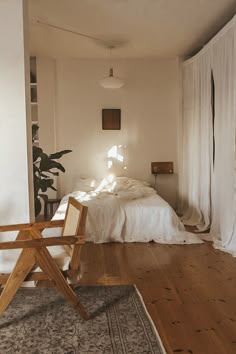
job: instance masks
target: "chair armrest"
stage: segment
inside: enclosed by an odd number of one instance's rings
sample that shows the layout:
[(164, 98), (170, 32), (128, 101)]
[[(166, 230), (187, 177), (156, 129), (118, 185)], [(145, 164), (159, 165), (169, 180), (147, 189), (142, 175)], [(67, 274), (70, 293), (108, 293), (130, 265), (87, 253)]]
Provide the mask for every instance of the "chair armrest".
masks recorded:
[(0, 232), (11, 231), (15, 231), (28, 230), (33, 227), (35, 227), (38, 229), (50, 228), (59, 227), (64, 225), (64, 219), (60, 220), (53, 220), (42, 222), (26, 223), (22, 224), (18, 224), (6, 225), (0, 226)]
[(34, 239), (23, 240), (15, 241), (1, 242), (0, 245), (0, 250), (18, 249), (33, 248), (38, 248), (45, 247), (63, 245), (61, 246), (67, 245), (80, 244), (84, 243), (84, 237), (78, 236), (60, 236), (58, 237), (53, 237)]
[(37, 222), (33, 223), (32, 227), (35, 227), (40, 230), (41, 229), (48, 228), (61, 227), (63, 226), (65, 221), (64, 219), (59, 219), (61, 220), (53, 220), (41, 222)]

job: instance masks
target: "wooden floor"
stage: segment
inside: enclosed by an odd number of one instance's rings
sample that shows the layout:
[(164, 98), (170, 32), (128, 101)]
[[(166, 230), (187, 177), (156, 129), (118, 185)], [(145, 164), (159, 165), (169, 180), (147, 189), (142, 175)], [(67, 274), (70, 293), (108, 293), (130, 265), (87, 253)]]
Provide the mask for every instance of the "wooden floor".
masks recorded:
[(84, 246), (82, 254), (82, 269), (83, 275), (82, 284), (136, 284), (143, 297), (147, 308), (154, 322), (168, 353), (219, 354), (236, 354), (236, 258), (223, 252), (213, 249), (210, 243), (205, 243), (201, 245), (163, 245), (152, 243), (114, 244), (95, 244), (89, 243)]

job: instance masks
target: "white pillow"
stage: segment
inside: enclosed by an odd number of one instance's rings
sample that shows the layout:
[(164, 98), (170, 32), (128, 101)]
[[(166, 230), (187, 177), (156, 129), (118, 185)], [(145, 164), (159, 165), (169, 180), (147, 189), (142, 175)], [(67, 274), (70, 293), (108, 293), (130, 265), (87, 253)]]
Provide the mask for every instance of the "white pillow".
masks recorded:
[(98, 186), (100, 182), (100, 180), (96, 180), (95, 178), (89, 177), (79, 177), (77, 180), (73, 189), (76, 191), (76, 190), (86, 192), (90, 192), (95, 190)]

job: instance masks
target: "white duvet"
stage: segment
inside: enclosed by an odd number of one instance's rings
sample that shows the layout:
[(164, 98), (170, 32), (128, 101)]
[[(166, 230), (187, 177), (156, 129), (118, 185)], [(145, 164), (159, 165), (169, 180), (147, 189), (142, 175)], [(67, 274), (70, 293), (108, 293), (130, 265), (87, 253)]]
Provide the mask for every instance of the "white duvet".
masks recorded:
[[(81, 180), (80, 190), (76, 191), (65, 196), (62, 200), (56, 213), (53, 218), (54, 220), (64, 218), (68, 199), (71, 196), (88, 206), (88, 214), (86, 226), (86, 240), (97, 243), (114, 242), (146, 242), (153, 241), (161, 243), (176, 244), (202, 243), (197, 235), (187, 232), (176, 214), (169, 204), (156, 194), (156, 191), (145, 182), (123, 177), (118, 177), (113, 180), (103, 180), (99, 184), (95, 181), (87, 180)], [(45, 235), (54, 235), (59, 234), (59, 230), (51, 229), (44, 232)]]

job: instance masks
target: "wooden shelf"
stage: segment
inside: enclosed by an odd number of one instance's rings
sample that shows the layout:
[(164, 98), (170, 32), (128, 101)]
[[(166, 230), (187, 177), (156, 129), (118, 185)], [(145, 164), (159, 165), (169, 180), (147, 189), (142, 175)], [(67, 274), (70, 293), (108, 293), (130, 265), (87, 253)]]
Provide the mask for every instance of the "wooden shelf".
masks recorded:
[[(38, 107), (37, 82), (36, 57), (31, 57), (30, 60), (30, 85), (31, 103), (30, 101), (31, 107), (31, 122), (32, 126), (34, 125), (39, 126), (38, 115)], [(39, 146), (39, 140), (38, 133), (37, 131), (36, 138), (37, 139), (34, 139), (33, 145), (35, 146)]]

